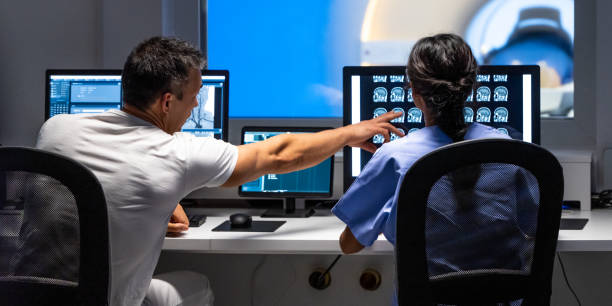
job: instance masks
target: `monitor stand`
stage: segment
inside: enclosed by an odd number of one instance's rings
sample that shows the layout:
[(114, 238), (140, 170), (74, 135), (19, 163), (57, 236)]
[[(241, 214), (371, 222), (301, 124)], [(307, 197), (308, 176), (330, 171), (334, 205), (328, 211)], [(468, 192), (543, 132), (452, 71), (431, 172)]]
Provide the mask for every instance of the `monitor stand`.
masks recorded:
[(263, 218), (306, 218), (311, 216), (315, 213), (314, 209), (310, 208), (306, 209), (295, 209), (295, 198), (285, 198), (284, 203), (282, 209), (270, 209), (264, 212), (261, 216)]

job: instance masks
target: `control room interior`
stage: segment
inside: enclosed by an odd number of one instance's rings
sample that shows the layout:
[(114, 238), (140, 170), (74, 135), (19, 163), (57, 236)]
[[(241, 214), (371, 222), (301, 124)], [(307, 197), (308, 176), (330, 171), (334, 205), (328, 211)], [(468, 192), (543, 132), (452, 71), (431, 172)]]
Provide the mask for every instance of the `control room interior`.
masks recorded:
[[(562, 218), (589, 219), (583, 230), (560, 230), (553, 276), (551, 305), (593, 305), (609, 305), (612, 295), (607, 285), (612, 276), (612, 198), (607, 190), (612, 189), (612, 85), (612, 35), (612, 2), (603, 0), (444, 0), (430, 1), (408, 0), (258, 1), (219, 0), (36, 0), (28, 1), (5, 1), (0, 4), (0, 82), (4, 97), (0, 110), (0, 146), (35, 146), (39, 129), (50, 116), (47, 87), (51, 71), (120, 71), (128, 53), (138, 42), (153, 36), (174, 36), (188, 41), (201, 50), (210, 70), (229, 71), (229, 92), (222, 91), (227, 96), (224, 123), (216, 127), (225, 134), (219, 137), (237, 146), (254, 139), (248, 132), (284, 130), (298, 133), (343, 126), (347, 123), (343, 73), (344, 66), (405, 66), (412, 46), (421, 37), (446, 32), (461, 35), (471, 47), (479, 65), (535, 65), (539, 66), (538, 116), (533, 126), (537, 139), (530, 139), (553, 153), (563, 166), (565, 191)], [(393, 248), (383, 237), (365, 251), (335, 259), (341, 252), (337, 241), (344, 225), (329, 211), (347, 188), (347, 150), (339, 150), (330, 161), (329, 190), (308, 193), (301, 189), (285, 196), (260, 193), (248, 188), (201, 188), (191, 193), (181, 202), (189, 215), (206, 215), (200, 226), (192, 228), (183, 236), (166, 238), (155, 273), (177, 270), (192, 270), (207, 275), (215, 292), (215, 305), (389, 305), (394, 288), (395, 266)], [(270, 209), (279, 209), (277, 232), (215, 233), (212, 229), (230, 221), (229, 214), (240, 213), (253, 216), (252, 222), (266, 220), (259, 215)], [(523, 18), (542, 23), (532, 27), (566, 45), (548, 45), (544, 39), (536, 56), (528, 43), (509, 43)], [(324, 288), (313, 288), (308, 277), (331, 266), (331, 282)], [(366, 288), (360, 280), (366, 272), (379, 277), (376, 286)], [(287, 217), (287, 204), (303, 212), (314, 215), (302, 218)]]

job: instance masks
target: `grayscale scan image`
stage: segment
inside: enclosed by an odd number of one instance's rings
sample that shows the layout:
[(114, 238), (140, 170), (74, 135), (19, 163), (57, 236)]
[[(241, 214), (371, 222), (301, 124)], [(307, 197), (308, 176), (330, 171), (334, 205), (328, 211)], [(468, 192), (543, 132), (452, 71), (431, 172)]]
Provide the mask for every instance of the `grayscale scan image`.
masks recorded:
[[(390, 141), (391, 141), (401, 138), (401, 137), (394, 133), (390, 133)], [(405, 131), (403, 129), (399, 128), (398, 130), (401, 132), (405, 134)]]
[(407, 90), (406, 99), (408, 102), (414, 102), (413, 98), (412, 89), (413, 88), (410, 88)]
[(422, 119), (422, 114), (421, 110), (415, 107), (410, 109), (409, 108), (406, 118), (406, 122), (413, 123), (421, 123)]
[(384, 143), (384, 136), (382, 134), (378, 134), (373, 137), (373, 141), (372, 142), (376, 144), (380, 144)]
[(374, 75), (373, 78), (373, 82), (375, 83), (379, 83), (383, 82), (381, 83), (387, 82), (387, 76), (385, 75)]
[(386, 113), (388, 111), (384, 108), (377, 108), (374, 110), (373, 117), (373, 118), (377, 118), (377, 117)]
[(486, 102), (490, 101), (490, 97), (491, 93), (490, 89), (486, 86), (482, 86), (477, 89), (476, 100), (478, 102)]
[(504, 107), (497, 107), (494, 111), (494, 116), (493, 121), (496, 122), (508, 122), (508, 110)]
[(477, 110), (476, 119), (477, 122), (490, 122), (491, 118), (491, 112), (489, 108), (485, 107), (482, 107)]
[(214, 129), (214, 86), (202, 86), (199, 93), (197, 97), (198, 102), (198, 106), (193, 109), (191, 114), (182, 128), (185, 129)]
[(390, 82), (395, 83), (403, 83), (404, 81), (404, 76), (402, 75), (391, 75), (390, 78)]
[(392, 109), (393, 112), (398, 112), (402, 113), (402, 116), (396, 118), (390, 121), (390, 122), (397, 123), (404, 123), (404, 110), (401, 108), (397, 107)]
[(464, 112), (463, 110), (464, 118), (465, 122), (468, 123), (472, 123), (474, 119), (474, 111), (469, 107), (464, 107)]
[(378, 87), (374, 90), (373, 97), (373, 101), (376, 102), (387, 102), (387, 95), (388, 93), (386, 88), (384, 87)]
[(499, 86), (495, 88), (494, 93), (494, 101), (499, 102), (504, 102), (508, 101), (508, 89), (504, 86)]
[(390, 102), (404, 102), (404, 89), (401, 87), (395, 87), (391, 89)]

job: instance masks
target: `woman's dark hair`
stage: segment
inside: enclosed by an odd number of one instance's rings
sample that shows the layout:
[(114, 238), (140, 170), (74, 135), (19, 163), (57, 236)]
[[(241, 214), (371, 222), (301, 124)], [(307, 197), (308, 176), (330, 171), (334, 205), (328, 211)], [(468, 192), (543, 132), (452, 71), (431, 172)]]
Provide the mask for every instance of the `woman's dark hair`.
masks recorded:
[(464, 120), (463, 112), (464, 102), (471, 93), (475, 83), (478, 66), (470, 48), (462, 38), (454, 34), (439, 34), (434, 36), (422, 38), (415, 44), (410, 54), (406, 70), (407, 80), (410, 84), (414, 93), (422, 97), (428, 109), (430, 117), (454, 142), (462, 140), (467, 130), (467, 125)]
[(203, 68), (204, 61), (201, 53), (187, 42), (176, 38), (154, 37), (142, 42), (133, 49), (125, 62), (122, 75), (122, 88), (123, 102), (136, 107), (141, 110), (148, 108), (156, 98), (167, 92), (175, 94), (178, 98), (182, 100), (182, 88), (187, 82), (190, 70), (195, 69), (199, 70)]

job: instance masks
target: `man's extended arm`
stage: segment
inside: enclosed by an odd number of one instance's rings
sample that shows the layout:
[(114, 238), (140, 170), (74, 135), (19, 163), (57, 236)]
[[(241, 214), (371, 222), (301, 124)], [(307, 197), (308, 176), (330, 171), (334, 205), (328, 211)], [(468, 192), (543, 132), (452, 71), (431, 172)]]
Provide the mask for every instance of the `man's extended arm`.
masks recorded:
[(389, 141), (390, 132), (404, 136), (399, 130), (389, 123), (389, 121), (403, 114), (390, 112), (376, 118), (340, 128), (309, 134), (284, 134), (273, 137), (261, 142), (238, 146), (238, 159), (234, 170), (231, 176), (222, 186), (227, 187), (237, 186), (255, 179), (265, 174), (272, 173), (285, 173), (311, 167), (321, 162), (342, 148), (347, 145), (361, 148), (371, 152), (375, 151), (376, 147), (367, 141), (377, 134), (381, 134), (385, 137), (385, 141)]

